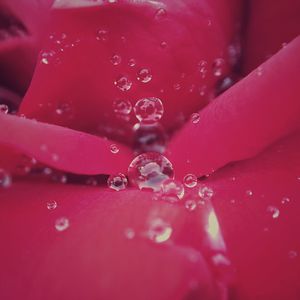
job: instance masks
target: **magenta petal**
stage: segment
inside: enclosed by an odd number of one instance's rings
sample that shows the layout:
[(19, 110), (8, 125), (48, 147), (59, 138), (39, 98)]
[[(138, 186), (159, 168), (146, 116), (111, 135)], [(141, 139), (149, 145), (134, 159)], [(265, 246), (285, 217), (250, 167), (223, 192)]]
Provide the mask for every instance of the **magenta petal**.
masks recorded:
[(116, 144), (120, 151), (115, 154), (111, 152), (110, 146), (115, 143), (106, 140), (80, 132), (57, 126), (26, 119), (10, 115), (0, 114), (0, 122), (1, 126), (0, 139), (0, 144), (11, 148), (23, 154), (33, 157), (39, 161), (57, 169), (78, 174), (110, 174), (116, 172), (126, 172), (131, 159), (131, 155), (130, 150), (123, 146)]
[(300, 49), (300, 38), (296, 38), (293, 42), (248, 76), (218, 98), (200, 113), (200, 120), (197, 124), (189, 123), (177, 135), (171, 142), (169, 146), (169, 157), (174, 164), (178, 175), (182, 176), (188, 173), (194, 173), (198, 175), (203, 175), (223, 166), (230, 162), (240, 160), (254, 156), (273, 142), (299, 128), (300, 103), (299, 99), (300, 95), (299, 75), (300, 65), (299, 55)]
[[(133, 190), (117, 192), (102, 188), (94, 187), (24, 182), (15, 182), (11, 188), (1, 191), (0, 212), (0, 231), (3, 242), (1, 248), (0, 293), (4, 299), (44, 300), (63, 299), (104, 299), (115, 300), (123, 299), (166, 300), (199, 299), (208, 300), (225, 299), (218, 297), (212, 275), (200, 251), (183, 243), (190, 239), (201, 240), (201, 227), (195, 227), (189, 231), (187, 226), (190, 222), (190, 213), (180, 206), (151, 200), (152, 194)], [(163, 243), (156, 243), (148, 237), (149, 221), (158, 218), (168, 223), (172, 230), (170, 239)], [(62, 217), (67, 218), (69, 227), (60, 231), (55, 228), (55, 222)], [(57, 201), (57, 208), (52, 210), (47, 209), (48, 201)], [(195, 222), (199, 218), (194, 214)], [(194, 232), (198, 233), (196, 238)]]
[(209, 179), (207, 184), (213, 188), (215, 193), (213, 202), (216, 210), (232, 262), (236, 269), (236, 299), (251, 300), (281, 300), (285, 299), (292, 300), (300, 300), (300, 288), (299, 284), (300, 272), (300, 240), (299, 236), (300, 220), (299, 216), (300, 210), (299, 194), (300, 186), (300, 135), (298, 134), (278, 143), (255, 158), (247, 161), (237, 163), (232, 166), (228, 166), (218, 172)]

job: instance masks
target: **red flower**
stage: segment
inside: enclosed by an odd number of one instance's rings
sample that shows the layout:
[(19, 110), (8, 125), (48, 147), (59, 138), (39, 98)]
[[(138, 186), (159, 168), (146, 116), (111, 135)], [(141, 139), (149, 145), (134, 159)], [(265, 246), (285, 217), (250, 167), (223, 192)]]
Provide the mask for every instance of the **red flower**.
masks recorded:
[[(0, 294), (3, 299), (244, 299), (296, 300), (300, 298), (300, 266), (298, 254), (300, 250), (298, 204), (300, 180), (299, 145), (300, 88), (298, 83), (300, 38), (291, 41), (300, 31), (300, 7), (298, 1), (251, 1), (248, 5), (246, 27), (241, 12), (245, 8), (238, 0), (224, 1), (148, 1), (56, 0), (47, 23), (49, 2), (5, 1), (0, 8), (0, 65), (6, 72), (0, 79), (1, 100), (11, 112), (16, 108), (31, 76), (37, 51), (41, 49), (32, 81), (16, 115), (0, 114), (0, 189), (1, 251)], [(185, 187), (185, 195), (175, 203), (156, 193), (138, 190), (134, 185), (118, 192), (106, 187), (107, 175), (125, 173), (134, 157), (132, 149), (136, 145), (137, 135), (131, 128), (137, 122), (130, 105), (145, 97), (162, 98), (164, 109), (160, 130), (170, 137), (165, 155), (172, 163), (176, 178), (181, 181), (186, 174), (195, 174), (200, 180)], [(215, 99), (233, 79), (242, 78), (239, 82)], [(266, 60), (267, 56), (273, 56), (248, 75), (244, 75)], [(239, 60), (239, 42), (242, 42), (242, 60)], [(290, 43), (276, 54), (282, 43)], [(242, 27), (246, 38), (239, 36)]]

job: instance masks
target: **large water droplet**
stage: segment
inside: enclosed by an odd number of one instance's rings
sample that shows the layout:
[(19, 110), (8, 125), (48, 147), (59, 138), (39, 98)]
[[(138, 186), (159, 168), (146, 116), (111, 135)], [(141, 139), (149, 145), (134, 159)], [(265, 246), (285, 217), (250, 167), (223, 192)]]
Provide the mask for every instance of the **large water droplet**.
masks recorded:
[(270, 213), (273, 219), (277, 219), (279, 217), (280, 213), (279, 209), (277, 207), (273, 206), (268, 206), (267, 211), (269, 213)]
[(108, 187), (116, 191), (118, 191), (126, 189), (128, 182), (127, 178), (124, 174), (120, 173), (118, 174), (109, 176), (108, 180), (107, 181)]
[(67, 218), (63, 217), (60, 218), (55, 221), (55, 227), (57, 231), (63, 231), (67, 229), (70, 225), (69, 220)]
[(2, 169), (0, 169), (0, 188), (9, 188), (11, 186), (12, 182), (11, 176), (6, 171)]
[(132, 82), (125, 76), (121, 75), (123, 76), (120, 76), (116, 79), (114, 83), (117, 88), (122, 91), (126, 91), (130, 90), (131, 86), (132, 86)]
[(192, 188), (196, 186), (197, 184), (197, 179), (196, 175), (192, 174), (188, 174), (184, 177), (183, 182), (184, 180), (184, 185), (189, 188)]
[(5, 104), (0, 104), (0, 113), (2, 113), (7, 114), (9, 111), (9, 107)]
[(48, 210), (52, 210), (56, 209), (57, 205), (57, 202), (54, 200), (49, 201), (47, 202), (47, 206)]
[(141, 82), (143, 83), (147, 83), (151, 81), (152, 77), (152, 75), (149, 69), (145, 68), (144, 68), (140, 70), (137, 75), (137, 79)]
[(172, 234), (173, 230), (170, 224), (169, 224), (160, 218), (153, 218), (149, 223), (149, 228), (146, 234), (148, 238), (156, 243), (161, 243), (165, 242), (169, 240)]
[(152, 124), (157, 122), (162, 118), (164, 111), (163, 105), (161, 100), (158, 98), (152, 97), (148, 97), (150, 98), (145, 98), (141, 99), (135, 104), (134, 109), (135, 114), (137, 119), (141, 122), (147, 124)]
[(147, 152), (149, 153), (144, 153), (136, 157), (131, 163), (128, 170), (128, 175), (131, 183), (134, 185), (139, 187), (139, 189), (147, 189), (155, 191), (159, 191), (163, 182), (168, 179), (174, 177), (174, 172), (173, 167), (171, 163), (167, 158), (162, 155), (158, 153), (152, 152)]
[(213, 74), (217, 77), (219, 77), (223, 75), (225, 66), (225, 60), (222, 58), (218, 58), (214, 60), (213, 65)]
[(111, 58), (111, 63), (115, 66), (119, 65), (120, 64), (122, 60), (120, 55), (116, 54), (114, 54)]
[(206, 186), (203, 186), (199, 188), (199, 194), (200, 198), (206, 201), (210, 200), (212, 197), (214, 193), (212, 189)]

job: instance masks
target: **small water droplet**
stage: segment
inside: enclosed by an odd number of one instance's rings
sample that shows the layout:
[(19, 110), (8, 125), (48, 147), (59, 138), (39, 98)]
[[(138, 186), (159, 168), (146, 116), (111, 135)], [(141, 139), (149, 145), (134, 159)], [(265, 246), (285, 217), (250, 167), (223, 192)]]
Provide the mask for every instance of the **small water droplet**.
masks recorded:
[(213, 74), (217, 77), (219, 77), (223, 75), (224, 71), (225, 64), (225, 60), (222, 58), (218, 58), (214, 60), (213, 65)]
[(183, 185), (179, 182), (174, 180), (175, 179), (167, 179), (162, 183), (161, 190), (161, 199), (167, 201), (172, 202), (176, 202), (180, 200), (184, 197), (184, 193), (185, 193)]
[(203, 186), (199, 188), (199, 194), (200, 198), (206, 201), (210, 200), (214, 194), (213, 190), (210, 188), (206, 186)]
[(109, 176), (108, 180), (107, 181), (108, 187), (116, 191), (120, 191), (126, 189), (128, 182), (127, 178), (124, 174), (120, 173), (118, 174)]
[(267, 211), (269, 213), (270, 213), (273, 219), (277, 219), (279, 217), (280, 213), (279, 209), (277, 207), (273, 206), (268, 206)]
[(298, 252), (293, 250), (292, 250), (288, 252), (288, 256), (290, 259), (294, 259), (298, 256)]
[(283, 197), (281, 201), (282, 204), (286, 204), (290, 203), (291, 199), (290, 201), (290, 198), (286, 197)]
[(116, 66), (120, 64), (122, 60), (120, 55), (116, 54), (114, 54), (111, 58), (111, 60), (110, 60), (113, 65)]
[(193, 113), (191, 116), (191, 121), (194, 125), (195, 124), (199, 123), (200, 119), (200, 114), (198, 113)]
[(122, 91), (126, 91), (130, 90), (131, 86), (132, 86), (132, 82), (125, 76), (119, 76), (114, 83), (114, 84), (118, 89)]
[(0, 169), (0, 188), (9, 188), (11, 186), (12, 182), (11, 176), (3, 169)]
[(124, 117), (128, 116), (131, 113), (132, 109), (132, 105), (130, 101), (124, 100), (119, 100), (119, 99), (114, 101), (113, 106), (114, 112), (115, 112), (117, 116)]
[(147, 124), (152, 124), (157, 122), (162, 118), (164, 111), (163, 105), (161, 100), (158, 98), (152, 97), (148, 97), (150, 98), (145, 98), (141, 99), (135, 104), (134, 109), (135, 114), (137, 119), (141, 122)]
[(253, 191), (251, 190), (247, 190), (246, 193), (246, 195), (251, 197), (252, 195), (253, 197)]
[(70, 225), (68, 218), (62, 217), (58, 219), (55, 222), (55, 226), (56, 230), (61, 232), (62, 231), (66, 230)]
[(196, 186), (197, 184), (197, 179), (196, 175), (192, 174), (188, 174), (184, 177), (183, 182), (184, 180), (184, 185), (189, 188), (192, 188)]
[(157, 10), (155, 14), (155, 19), (159, 21), (160, 21), (166, 18), (167, 14), (167, 11), (163, 8), (161, 8)]
[(168, 46), (166, 42), (164, 41), (163, 40), (160, 44), (160, 46), (163, 50), (164, 49)]
[(152, 152), (147, 152), (149, 153), (144, 153), (136, 157), (131, 163), (128, 170), (128, 175), (131, 183), (134, 185), (139, 187), (139, 189), (149, 189), (153, 191), (160, 191), (162, 183), (166, 180), (174, 177), (174, 172), (173, 167), (171, 163), (167, 158), (162, 155), (158, 153)]
[(205, 78), (208, 71), (208, 65), (207, 61), (203, 60), (201, 60), (198, 64), (199, 71), (202, 78)]
[(71, 107), (70, 104), (66, 103), (59, 103), (55, 111), (57, 115), (59, 115), (60, 116), (70, 112), (71, 111)]
[(129, 60), (128, 63), (129, 66), (132, 67), (136, 66), (136, 60), (132, 58), (132, 59)]
[(54, 200), (50, 200), (52, 201), (48, 201), (47, 204), (47, 209), (49, 210), (53, 210), (57, 208), (57, 202)]
[(97, 40), (102, 41), (107, 41), (108, 37), (108, 31), (104, 29), (100, 29), (97, 31), (96, 38)]
[(160, 218), (155, 218), (150, 221), (149, 228), (146, 234), (148, 238), (156, 243), (161, 243), (165, 242), (169, 240), (172, 234), (173, 230), (170, 224), (169, 224)]
[(7, 114), (9, 111), (9, 107), (5, 104), (0, 104), (0, 113), (2, 113)]
[(144, 68), (140, 70), (137, 75), (137, 79), (141, 82), (143, 83), (147, 83), (151, 81), (152, 77), (152, 75), (149, 69), (145, 68)]
[(181, 88), (181, 84), (179, 83), (175, 83), (173, 86), (174, 90), (179, 91)]
[(193, 211), (197, 208), (197, 204), (195, 200), (189, 199), (191, 200), (186, 200), (185, 204), (185, 208), (189, 211)]
[(110, 149), (111, 153), (116, 154), (119, 152), (119, 149), (117, 145), (116, 144), (112, 144), (110, 147)]
[(51, 155), (51, 159), (55, 162), (57, 162), (59, 159), (59, 155), (54, 153)]
[(262, 76), (263, 74), (263, 69), (260, 65), (256, 70), (256, 72), (258, 76)]
[(124, 232), (126, 238), (130, 240), (134, 238), (135, 236), (135, 231), (131, 228), (126, 228)]

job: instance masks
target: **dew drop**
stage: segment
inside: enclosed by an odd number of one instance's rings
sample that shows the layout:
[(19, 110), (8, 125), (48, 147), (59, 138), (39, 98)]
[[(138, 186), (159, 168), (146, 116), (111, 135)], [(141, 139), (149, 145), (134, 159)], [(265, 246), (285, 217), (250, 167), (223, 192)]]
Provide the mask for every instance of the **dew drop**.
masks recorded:
[(260, 65), (256, 70), (256, 72), (258, 76), (262, 76), (263, 74), (263, 69)]
[(199, 188), (199, 194), (200, 198), (206, 201), (210, 200), (214, 194), (213, 190), (210, 188), (206, 186), (204, 186)]
[(140, 70), (137, 75), (137, 79), (141, 82), (143, 83), (147, 83), (151, 81), (152, 77), (152, 75), (149, 69), (145, 68), (144, 68)]
[(273, 206), (268, 206), (267, 211), (269, 213), (270, 213), (273, 219), (277, 219), (279, 217), (280, 213), (279, 209), (277, 207)]
[(298, 256), (298, 252), (293, 250), (292, 250), (288, 252), (288, 256), (290, 259), (294, 259)]
[(50, 200), (52, 201), (48, 201), (47, 204), (47, 209), (49, 210), (53, 210), (57, 208), (57, 202), (54, 200)]
[(139, 189), (148, 189), (154, 191), (160, 191), (162, 183), (166, 180), (174, 177), (174, 172), (173, 167), (171, 163), (167, 158), (162, 155), (158, 153), (151, 152), (141, 154), (134, 159), (131, 163), (128, 170), (128, 175), (131, 183), (134, 185), (139, 187)]
[(191, 116), (191, 121), (194, 125), (195, 124), (199, 123), (200, 119), (200, 114), (198, 113), (193, 113)]
[(165, 9), (161, 8), (157, 10), (155, 14), (155, 19), (159, 21), (165, 19), (167, 15), (167, 11)]
[(208, 71), (208, 65), (207, 61), (203, 60), (201, 60), (198, 64), (199, 71), (202, 78), (205, 78)]
[(130, 240), (134, 238), (135, 236), (135, 231), (131, 228), (126, 228), (124, 232), (126, 238)]
[(9, 111), (9, 107), (5, 104), (0, 104), (0, 113), (2, 113), (7, 114)]
[(131, 113), (132, 109), (132, 105), (130, 101), (125, 100), (121, 100), (117, 99), (119, 100), (115, 100), (113, 104), (113, 109), (116, 115), (119, 116), (127, 116)]
[(112, 144), (110, 147), (110, 149), (111, 153), (116, 154), (119, 152), (119, 149), (117, 145), (116, 144)]
[(102, 41), (107, 41), (108, 37), (108, 31), (104, 29), (100, 29), (97, 31), (96, 38), (97, 40)]
[(282, 204), (286, 204), (290, 203), (291, 199), (290, 201), (290, 198), (286, 197), (283, 197), (281, 201)]
[(189, 211), (193, 211), (197, 208), (197, 204), (195, 200), (189, 199), (191, 200), (186, 200), (185, 203), (185, 208)]
[(164, 111), (163, 105), (161, 100), (158, 98), (152, 97), (148, 97), (150, 98), (145, 98), (141, 99), (135, 104), (134, 109), (135, 115), (138, 120), (142, 123), (148, 124), (152, 124), (157, 122), (162, 118)]
[(58, 105), (55, 111), (57, 115), (59, 115), (60, 116), (70, 112), (71, 111), (71, 107), (70, 104), (66, 103), (62, 103), (58, 104)]
[(253, 197), (253, 191), (251, 190), (247, 190), (246, 193), (246, 195), (251, 197), (252, 195)]
[(113, 65), (116, 66), (120, 64), (122, 60), (120, 55), (116, 54), (114, 54), (111, 58), (110, 60)]
[(126, 189), (128, 182), (127, 178), (124, 174), (120, 173), (118, 174), (109, 176), (108, 180), (107, 181), (108, 187), (116, 191), (120, 191)]
[(125, 76), (120, 76), (115, 80), (114, 84), (118, 89), (122, 91), (126, 91), (130, 90), (131, 86), (132, 86), (132, 82)]
[(171, 226), (166, 222), (160, 218), (155, 218), (150, 221), (149, 228), (146, 234), (149, 239), (156, 243), (161, 243), (165, 242), (169, 240), (172, 234), (173, 230)]
[(68, 218), (62, 217), (58, 219), (55, 222), (55, 226), (56, 230), (61, 232), (62, 231), (66, 230), (70, 225)]
[(173, 179), (167, 179), (162, 183), (161, 192), (161, 199), (164, 200), (171, 202), (176, 202), (180, 200), (184, 197), (184, 193), (185, 193), (184, 187), (180, 182), (176, 181)]
[(0, 169), (0, 188), (9, 188), (11, 186), (12, 182), (11, 176), (6, 171), (2, 169)]
[(218, 58), (214, 60), (213, 65), (213, 74), (217, 77), (219, 77), (223, 75), (224, 71), (225, 64), (225, 60), (222, 58)]
[(184, 177), (183, 181), (185, 186), (189, 188), (192, 188), (196, 186), (197, 184), (197, 179), (196, 175), (192, 174), (188, 174)]
[(128, 63), (129, 66), (132, 67), (136, 66), (136, 60), (132, 58), (132, 59), (129, 60)]
[(160, 46), (163, 50), (164, 49), (167, 47), (167, 43), (164, 41), (163, 40), (160, 44)]

